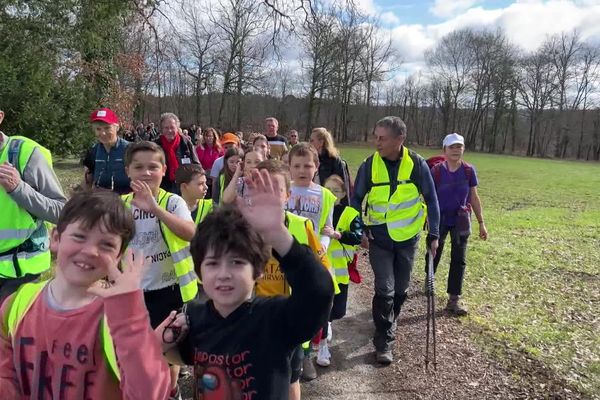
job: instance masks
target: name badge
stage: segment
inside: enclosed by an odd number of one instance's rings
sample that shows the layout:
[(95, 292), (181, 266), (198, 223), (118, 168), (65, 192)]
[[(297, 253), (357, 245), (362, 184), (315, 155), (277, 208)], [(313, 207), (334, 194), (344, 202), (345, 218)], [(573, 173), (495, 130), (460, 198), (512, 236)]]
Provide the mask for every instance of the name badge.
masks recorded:
[(183, 157), (185, 158), (182, 158), (181, 163), (184, 164), (191, 164), (191, 159), (187, 157)]

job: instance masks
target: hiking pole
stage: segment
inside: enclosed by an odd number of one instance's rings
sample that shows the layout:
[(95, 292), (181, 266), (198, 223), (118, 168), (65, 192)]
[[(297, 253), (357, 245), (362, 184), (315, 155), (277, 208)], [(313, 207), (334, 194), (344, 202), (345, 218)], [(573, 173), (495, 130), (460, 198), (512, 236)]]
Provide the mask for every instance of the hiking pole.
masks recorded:
[(434, 279), (433, 262), (434, 258), (430, 250), (428, 250), (428, 259), (427, 270), (426, 285), (427, 307), (427, 319), (426, 342), (426, 347), (425, 364), (426, 370), (428, 370), (430, 359), (429, 360), (430, 348), (430, 342), (432, 348), (433, 356), (432, 361), (434, 370), (437, 370), (436, 334), (435, 307)]

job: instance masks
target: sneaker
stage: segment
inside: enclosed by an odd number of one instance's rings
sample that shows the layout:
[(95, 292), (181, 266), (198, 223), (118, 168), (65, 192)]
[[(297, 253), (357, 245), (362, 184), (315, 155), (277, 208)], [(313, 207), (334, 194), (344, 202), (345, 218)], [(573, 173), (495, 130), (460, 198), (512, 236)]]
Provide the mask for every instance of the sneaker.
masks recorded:
[(303, 362), (302, 377), (304, 381), (311, 381), (317, 378), (317, 372), (315, 367), (310, 356), (305, 356)]
[(182, 400), (182, 397), (179, 386), (178, 384), (171, 392), (169, 398), (169, 400)]
[(383, 351), (381, 352), (377, 351), (376, 356), (376, 358), (377, 362), (383, 365), (390, 365), (393, 361), (393, 356), (392, 352), (388, 350), (389, 351)]
[(455, 315), (459, 316), (463, 316), (468, 314), (468, 310), (466, 308), (462, 303), (459, 296), (455, 296), (451, 295), (448, 301), (446, 308), (447, 311)]
[(328, 322), (328, 330), (327, 339), (326, 337), (327, 342), (331, 342), (332, 340), (332, 323), (330, 322)]
[(320, 344), (318, 350), (316, 363), (320, 366), (322, 367), (326, 367), (330, 366), (330, 360), (331, 356), (330, 352), (328, 348), (328, 345), (326, 340), (322, 340)]

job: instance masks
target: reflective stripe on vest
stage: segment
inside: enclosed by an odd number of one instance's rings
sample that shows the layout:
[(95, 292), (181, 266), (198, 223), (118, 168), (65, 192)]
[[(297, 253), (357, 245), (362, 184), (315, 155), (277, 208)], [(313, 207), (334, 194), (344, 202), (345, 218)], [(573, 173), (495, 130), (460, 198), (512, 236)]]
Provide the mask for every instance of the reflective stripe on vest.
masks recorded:
[(368, 204), (366, 220), (368, 226), (386, 224), (389, 235), (395, 241), (406, 241), (417, 235), (422, 228), (426, 218), (426, 205), (422, 202), (417, 186), (409, 179), (414, 167), (414, 163), (407, 148), (403, 146), (403, 151), (397, 178), (397, 186), (394, 193), (390, 193), (390, 178), (385, 163), (377, 151), (373, 154), (371, 165), (371, 180), (372, 186), (369, 192), (367, 200)]
[[(175, 235), (163, 222), (159, 220), (159, 225), (161, 233), (173, 259), (173, 265), (178, 281), (183, 302), (187, 302), (193, 299), (197, 295), (198, 289), (198, 277), (195, 272), (193, 263), (189, 248), (189, 243)], [(160, 188), (158, 196), (158, 204), (162, 209), (167, 210), (168, 201), (172, 194)], [(125, 204), (129, 206), (133, 198), (133, 194), (122, 195)]]
[[(334, 270), (335, 278), (338, 284), (349, 284), (348, 264), (352, 261), (355, 253), (356, 246), (346, 245), (343, 244), (338, 240), (332, 238), (328, 250), (328, 255)], [(359, 212), (351, 207), (345, 207), (337, 223), (335, 230), (339, 232), (349, 232), (352, 221), (359, 216)]]
[[(4, 190), (0, 190), (0, 208), (2, 212), (2, 218), (0, 218), (0, 278), (15, 278), (30, 274), (38, 274), (50, 268), (50, 258), (48, 233), (43, 222), (39, 220), (15, 202)], [(20, 136), (13, 136), (8, 138), (0, 153), (0, 165), (8, 161), (16, 168), (22, 176), (31, 156), (36, 149), (43, 155), (51, 168), (52, 160), (49, 151), (31, 139)]]
[[(15, 335), (20, 323), (44, 288), (49, 281), (35, 283), (26, 283), (20, 287), (11, 299), (7, 300), (11, 302), (9, 306), (7, 320), (8, 334), (15, 350), (19, 347), (15, 340)], [(117, 380), (120, 380), (120, 374), (113, 342), (105, 316), (103, 316), (99, 324), (99, 336), (101, 340), (104, 356), (109, 367)]]
[(199, 201), (198, 208), (195, 220), (196, 225), (203, 221), (208, 214), (213, 211), (213, 204), (212, 200), (208, 199), (203, 199)]

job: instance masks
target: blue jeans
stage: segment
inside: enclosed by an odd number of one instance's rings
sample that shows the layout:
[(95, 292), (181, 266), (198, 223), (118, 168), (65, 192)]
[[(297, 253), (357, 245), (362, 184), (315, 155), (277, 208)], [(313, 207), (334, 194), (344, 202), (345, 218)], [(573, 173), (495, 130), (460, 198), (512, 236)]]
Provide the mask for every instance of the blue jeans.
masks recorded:
[(396, 321), (402, 306), (407, 297), (407, 291), (409, 286), (411, 273), (418, 244), (418, 238), (407, 242), (394, 243), (392, 248), (384, 249), (371, 240), (369, 244), (369, 256), (374, 275), (375, 292), (372, 305), (372, 311), (375, 330), (373, 341), (376, 351), (383, 352), (391, 350), (395, 337)]

